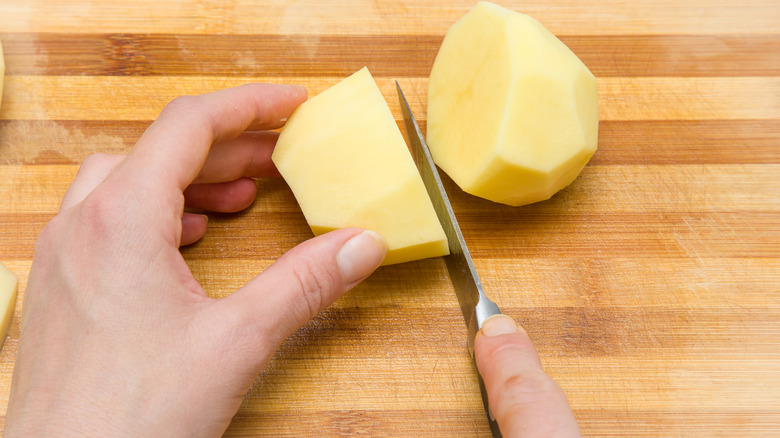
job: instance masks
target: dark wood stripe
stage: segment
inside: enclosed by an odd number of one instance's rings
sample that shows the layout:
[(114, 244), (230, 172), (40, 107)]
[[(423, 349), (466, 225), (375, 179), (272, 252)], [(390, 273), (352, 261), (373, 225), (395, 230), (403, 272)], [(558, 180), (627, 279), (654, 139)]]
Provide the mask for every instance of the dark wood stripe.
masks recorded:
[[(604, 121), (600, 123), (599, 149), (592, 159), (591, 164), (605, 165), (702, 164), (780, 164), (780, 120), (735, 120), (673, 121)], [(7, 146), (0, 149), (0, 164), (78, 164), (88, 155), (95, 152), (116, 153), (127, 153), (152, 121), (38, 121), (0, 120), (0, 143)], [(402, 122), (398, 122), (403, 133)]]
[(775, 76), (780, 74), (780, 34), (765, 35), (621, 35), (611, 36), (607, 35), (563, 37), (561, 39), (591, 70), (597, 76), (670, 76), (674, 77), (701, 76)]
[[(554, 257), (621, 257), (625, 258), (692, 257), (777, 257), (777, 249), (780, 244), (780, 216), (773, 212), (736, 211), (609, 213), (565, 213), (544, 211), (534, 205), (516, 208), (492, 204), (493, 208), (475, 213), (473, 209), (461, 214), (458, 201), (454, 206), (472, 255), (476, 258)], [(217, 254), (222, 258), (248, 258), (274, 260), (297, 244), (311, 237), (311, 232), (301, 212), (280, 212), (266, 213), (258, 209), (235, 215), (212, 215), (207, 235), (199, 242), (183, 250), (184, 256), (194, 259), (208, 259)], [(35, 239), (52, 214), (13, 214), (0, 211), (0, 259), (18, 259), (31, 258)], [(290, 194), (290, 206), (294, 203)]]
[[(547, 257), (600, 257), (603, 253), (615, 257), (689, 257), (693, 255), (704, 257), (777, 257), (777, 249), (780, 244), (780, 216), (773, 212), (717, 212), (615, 213), (611, 214), (546, 212), (533, 205), (521, 208), (508, 207), (492, 204), (494, 208), (473, 213), (459, 214), (459, 219), (473, 256), (489, 258), (515, 258), (519, 255)], [(276, 258), (296, 244), (312, 236), (302, 214), (297, 212), (269, 214), (246, 212), (258, 226), (250, 227), (231, 218), (217, 219), (206, 238), (185, 253), (194, 258), (211, 257), (214, 253), (226, 257), (249, 257)], [(454, 203), (454, 208), (459, 213), (459, 203)]]
[[(665, 164), (780, 164), (780, 120), (651, 120), (617, 121), (600, 121), (598, 151), (591, 159), (590, 164), (626, 164), (642, 165)], [(423, 135), (427, 134), (426, 121), (424, 117), (419, 120)], [(402, 121), (398, 121), (399, 130), (405, 132)]]
[[(7, 75), (112, 75), (345, 76), (367, 65), (374, 75), (388, 77), (427, 77), (441, 42), (442, 36), (399, 35), (395, 36), (237, 35), (104, 34), (20, 33), (0, 33), (7, 59)], [(604, 36), (563, 36), (563, 40), (597, 76), (774, 76), (780, 75), (780, 35), (628, 35)]]
[(669, 120), (671, 121), (601, 121), (599, 127), (599, 149), (590, 161), (594, 164), (780, 164), (780, 120), (718, 120), (684, 121)]
[[(525, 207), (497, 207), (490, 212), (459, 214), (458, 218), (472, 254), (475, 258), (513, 258), (519, 255), (550, 257), (558, 256), (577, 257), (597, 257), (601, 254), (608, 254), (613, 257), (776, 257), (780, 242), (780, 215), (774, 212), (758, 212), (740, 211), (611, 213), (601, 214), (593, 212), (574, 214), (541, 211), (545, 206), (530, 205)], [(454, 202), (454, 209), (458, 212), (458, 205)], [(648, 211), (654, 207), (648, 204)]]

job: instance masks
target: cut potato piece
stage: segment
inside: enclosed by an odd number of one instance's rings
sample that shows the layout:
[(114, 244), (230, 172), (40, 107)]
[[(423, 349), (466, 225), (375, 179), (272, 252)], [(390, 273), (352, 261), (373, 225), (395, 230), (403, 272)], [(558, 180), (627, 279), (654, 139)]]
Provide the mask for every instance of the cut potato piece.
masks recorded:
[(547, 199), (574, 180), (597, 149), (598, 108), (596, 79), (583, 63), (557, 38), (533, 18), (487, 2), (480, 2), (448, 30), (434, 63), (428, 83), (428, 123), (427, 140), (435, 161), (464, 191), (497, 202), (513, 205), (523, 205)]
[(389, 249), (383, 264), (387, 265), (448, 254), (447, 240), (410, 153), (387, 104), (366, 67), (301, 105), (290, 117), (281, 133), (272, 156), (273, 161), (291, 188), (315, 236), (344, 227), (359, 227), (377, 232), (387, 240)]
[(0, 323), (0, 336), (2, 336), (2, 340), (0, 340), (0, 349), (4, 343), (10, 323), (14, 313), (16, 302), (18, 283), (16, 275), (9, 270), (0, 262), (0, 312), (2, 312), (3, 317)]

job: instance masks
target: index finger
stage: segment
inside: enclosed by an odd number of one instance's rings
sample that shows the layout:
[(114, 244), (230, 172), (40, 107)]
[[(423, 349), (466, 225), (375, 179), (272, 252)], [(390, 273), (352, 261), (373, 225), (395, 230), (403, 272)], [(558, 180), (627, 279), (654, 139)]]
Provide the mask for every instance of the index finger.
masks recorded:
[(544, 372), (538, 356), (528, 336), (523, 329), (518, 326), (513, 319), (505, 315), (496, 315), (485, 321), (475, 341), (475, 358), (487, 390), (490, 408), (496, 419), (503, 436), (528, 438), (533, 437), (580, 437), (580, 432), (565, 395), (560, 386)]
[(164, 108), (160, 115), (141, 137), (117, 174), (127, 173), (134, 181), (140, 177), (153, 180), (158, 187), (176, 187), (181, 192), (194, 180), (203, 166), (213, 143), (233, 138), (247, 130), (262, 130), (280, 128), (290, 115), (306, 98), (306, 89), (300, 86), (265, 84), (248, 84), (197, 96), (183, 96), (175, 99)]

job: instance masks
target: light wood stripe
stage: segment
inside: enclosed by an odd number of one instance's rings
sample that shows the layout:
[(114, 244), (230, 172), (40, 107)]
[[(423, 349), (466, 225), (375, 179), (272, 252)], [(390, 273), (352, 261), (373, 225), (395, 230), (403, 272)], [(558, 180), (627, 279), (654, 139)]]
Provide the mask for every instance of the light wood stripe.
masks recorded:
[[(747, 308), (725, 314), (722, 308), (668, 308), (642, 309), (631, 307), (516, 308), (504, 305), (501, 311), (518, 319), (534, 342), (538, 353), (556, 363), (565, 363), (568, 357), (610, 357), (618, 360), (622, 357), (671, 356), (680, 351), (693, 357), (704, 355), (713, 360), (734, 360), (734, 354), (748, 355), (752, 358), (780, 358), (780, 354), (767, 351), (774, 343), (780, 324), (776, 317), (776, 309)], [(394, 351), (393, 358), (450, 358), (460, 354), (467, 356), (466, 328), (459, 308), (402, 308), (394, 306), (387, 308), (368, 307), (332, 308), (298, 331), (280, 351), (287, 360), (305, 359), (312, 356), (329, 357), (329, 352), (344, 346), (344, 333), (356, 345), (341, 352), (341, 357), (353, 359), (383, 357), (385, 351)], [(301, 349), (315, 339), (317, 343)], [(739, 333), (734, 333), (733, 327), (740, 327)]]
[[(419, 404), (406, 410), (388, 411), (352, 409), (320, 411), (302, 416), (298, 413), (280, 411), (274, 412), (245, 409), (239, 410), (224, 436), (268, 437), (293, 436), (353, 436), (369, 431), (376, 431), (377, 436), (389, 436), (391, 430), (393, 435), (408, 437), (429, 437), (444, 436), (443, 431), (447, 430), (447, 435), (465, 437), (492, 437), (484, 416), (479, 410), (469, 410), (453, 408), (438, 408)], [(283, 431), (270, 433), (268, 429)]]
[[(465, 352), (461, 357), (435, 360), (428, 358), (354, 358), (348, 367), (343, 360), (329, 358), (285, 362), (284, 369), (274, 370), (273, 365), (255, 387), (256, 396), (244, 401), (243, 410), (274, 412), (281, 410), (296, 410), (303, 412), (337, 409), (349, 409), (390, 411), (407, 409), (411, 406), (459, 410), (481, 404), (470, 358)], [(741, 390), (742, 386), (771, 373), (779, 373), (777, 357), (752, 360), (691, 360), (687, 361), (659, 360), (645, 356), (605, 360), (601, 358), (573, 358), (557, 361), (555, 366), (545, 364), (546, 370), (560, 381), (574, 409), (598, 407), (608, 410), (669, 410), (686, 412), (697, 409), (698, 393), (704, 384), (722, 396), (708, 401), (707, 408), (716, 411), (746, 412), (768, 410), (776, 412), (780, 396), (778, 381), (767, 381), (765, 388), (769, 393), (766, 397), (756, 398)], [(356, 385), (367, 394), (358, 400), (351, 399), (348, 395)], [(260, 391), (274, 392), (276, 397), (263, 398), (258, 395)], [(375, 369), (386, 369), (387, 373), (376, 374)], [(625, 377), (628, 372), (637, 373), (631, 378)], [(321, 383), (312, 386), (312, 380)], [(421, 392), (425, 386), (431, 390)]]
[(762, 437), (772, 436), (776, 430), (777, 410), (763, 409), (759, 411), (742, 411), (734, 409), (717, 410), (708, 408), (701, 403), (686, 408), (673, 411), (666, 409), (650, 410), (646, 409), (629, 411), (611, 410), (602, 410), (591, 407), (573, 410), (584, 436), (615, 437), (623, 437), (628, 436), (642, 438), (669, 436), (704, 437), (729, 436), (737, 432), (741, 436)]
[[(547, 371), (562, 384), (587, 388), (601, 380), (637, 379), (626, 370), (631, 366), (639, 369), (658, 361), (657, 369), (663, 371), (692, 368), (701, 372), (735, 377), (719, 385), (730, 386), (735, 380), (752, 378), (747, 370), (739, 377), (741, 366), (767, 362), (778, 366), (780, 354), (772, 349), (779, 323), (773, 316), (776, 312), (748, 308), (727, 315), (720, 309), (667, 309), (652, 311), (621, 308), (604, 308), (588, 311), (589, 319), (580, 318), (583, 309), (518, 308), (505, 307), (505, 313), (519, 319), (533, 340)], [(428, 310), (401, 308), (352, 308), (346, 309), (330, 308), (300, 329), (284, 342), (276, 356), (285, 365), (284, 373), (297, 369), (299, 364), (316, 369), (319, 361), (325, 364), (335, 362), (337, 367), (344, 369), (388, 360), (389, 372), (381, 374), (387, 379), (401, 378), (395, 363), (441, 364), (440, 372), (447, 378), (460, 375), (469, 381), (474, 377), (467, 348), (465, 325), (458, 309), (432, 307)], [(18, 351), (18, 315), (1, 354), (5, 364), (14, 360)], [(588, 364), (611, 364), (601, 373), (588, 372)], [(0, 376), (11, 376), (12, 368), (0, 367)], [(260, 377), (265, 378), (276, 369), (272, 364)], [(702, 388), (691, 375), (690, 389)], [(286, 375), (279, 385), (287, 385), (292, 380)], [(417, 381), (405, 381), (408, 387), (420, 386)], [(645, 375), (645, 380), (657, 382), (657, 376)], [(764, 367), (763, 373), (771, 374), (776, 368)], [(735, 393), (741, 388), (730, 388)]]
[[(666, 310), (681, 312), (694, 312), (698, 308), (714, 311), (718, 309), (736, 309), (741, 313), (778, 310), (780, 302), (767, 292), (775, 290), (780, 281), (780, 261), (773, 258), (709, 258), (695, 259), (679, 258), (662, 261), (651, 258), (608, 258), (590, 259), (556, 256), (552, 257), (519, 257), (512, 259), (482, 258), (474, 261), (486, 291), (499, 304), (512, 308), (522, 317), (525, 308), (574, 308), (578, 306), (597, 308), (621, 307), (628, 309)], [(382, 267), (366, 281), (334, 303), (332, 309), (367, 308), (428, 309), (458, 309), (458, 303), (443, 261), (439, 258), (418, 261), (399, 267)], [(213, 298), (223, 298), (241, 287), (273, 263), (274, 259), (236, 258), (186, 259), (195, 277)], [(20, 291), (25, 291), (31, 260), (0, 258), (1, 262), (18, 275)], [(407, 275), (411, 278), (425, 278), (410, 289), (407, 278), (398, 274)]]
[[(599, 128), (599, 151), (591, 158), (590, 165), (720, 164), (780, 164), (780, 122), (767, 120), (635, 121), (601, 121)], [(0, 121), (0, 141), (9, 146), (0, 149), (0, 164), (49, 165), (79, 164), (90, 154), (98, 152), (118, 154), (126, 154), (152, 121), (22, 120)], [(398, 121), (400, 131), (405, 132), (402, 121)], [(421, 127), (425, 135), (425, 123)]]
[[(292, 74), (344, 77), (366, 65), (376, 77), (423, 77), (428, 76), (443, 35), (344, 35), (324, 36), (302, 35), (212, 35), (11, 33), (0, 35), (8, 65), (6, 74), (15, 76), (34, 75), (60, 76), (67, 75), (100, 76), (104, 75), (245, 76), (260, 74), (268, 76), (286, 76)], [(770, 35), (621, 35), (608, 36), (570, 35), (561, 38), (597, 77), (618, 76), (774, 76), (780, 75), (780, 34)]]
[(598, 81), (599, 90), (600, 120), (696, 120), (719, 119), (777, 119), (780, 114), (780, 77), (755, 77), (753, 78), (605, 78)]
[[(0, 32), (136, 33), (223, 34), (251, 34), (262, 33), (286, 35), (300, 33), (317, 35), (372, 34), (444, 34), (448, 28), (475, 4), (470, 0), (455, 0), (444, 4), (435, 0), (405, 0), (388, 3), (361, 1), (357, 2), (339, 1), (324, 2), (312, 1), (290, 2), (276, 6), (260, 5), (251, 0), (223, 2), (137, 0), (131, 3), (97, 2), (82, 0), (59, 3), (43, 0), (5, 0), (0, 5), (0, 16), (13, 18), (0, 21)], [(502, 2), (504, 6), (534, 16), (557, 35), (668, 34), (696, 34), (729, 33), (744, 34), (777, 33), (780, 14), (773, 0), (756, 0), (737, 3), (725, 0), (692, 0), (684, 2), (669, 0), (643, 0), (628, 2), (617, 0), (601, 1), (597, 7), (560, 0), (532, 3), (511, 0)]]
[[(574, 183), (549, 201), (519, 208), (507, 206), (476, 198), (463, 192), (448, 178), (445, 186), (457, 214), (471, 214), (486, 212), (504, 216), (531, 213), (555, 214), (576, 213), (657, 213), (681, 211), (700, 212), (737, 211), (774, 212), (780, 214), (780, 205), (774, 202), (780, 195), (780, 165), (689, 165), (588, 165)], [(0, 187), (0, 197), (13, 206), (17, 214), (39, 213), (54, 213), (58, 210), (61, 199), (77, 172), (78, 165), (0, 165), (0, 173), (9, 183)], [(298, 213), (300, 209), (284, 181), (279, 179), (263, 179), (259, 181), (260, 198), (248, 214), (254, 216), (272, 213)]]
[(13, 121), (0, 121), (0, 142), (9, 146), (0, 148), (0, 165), (78, 165), (89, 155), (95, 153), (127, 154), (152, 121), (95, 121), (73, 120), (35, 120)]
[[(261, 82), (301, 84), (307, 87), (312, 97), (337, 82), (337, 78), (298, 77), (152, 77), (8, 76), (6, 80), (3, 103), (0, 120), (150, 120), (155, 118), (167, 102), (180, 95), (203, 93), (254, 81)], [(780, 119), (780, 77), (675, 78), (644, 77), (640, 78), (599, 78), (600, 121), (637, 120), (691, 120)], [(427, 80), (423, 78), (398, 79), (407, 94), (413, 112), (424, 120), (426, 111), (424, 106)], [(394, 81), (377, 77), (377, 83), (391, 109), (400, 115)], [(57, 96), (42, 100), (41, 96)]]
[[(400, 436), (422, 436), (492, 437), (480, 411), (420, 407), (407, 410), (382, 411), (353, 409), (316, 411), (304, 416), (297, 412), (267, 412), (260, 410), (240, 410), (224, 436), (272, 437), (317, 435), (322, 436), (341, 436), (358, 434), (362, 431), (392, 431)], [(574, 410), (583, 436), (648, 438), (662, 436), (729, 436), (737, 423), (740, 434), (744, 436), (771, 436), (775, 431), (774, 422), (777, 412), (769, 410), (758, 412), (753, 411), (717, 410), (692, 406), (685, 410), (647, 409), (627, 411), (623, 410), (585, 407)], [(272, 433), (268, 430), (283, 430), (284, 434)]]
[[(662, 261), (650, 258), (611, 258), (593, 259), (571, 258), (563, 256), (542, 258), (520, 257), (513, 259), (482, 258), (474, 261), (485, 289), (496, 302), (519, 311), (522, 318), (522, 308), (609, 307), (685, 310), (698, 308), (715, 309), (740, 309), (745, 312), (780, 308), (780, 301), (767, 297), (766, 293), (780, 282), (780, 262), (770, 258), (706, 258), (695, 260), (681, 258)], [(334, 303), (334, 308), (369, 307), (406, 308), (458, 308), (457, 300), (442, 260), (432, 259), (416, 262), (400, 268), (383, 267), (363, 284)], [(229, 295), (271, 264), (271, 260), (236, 259), (187, 260), (194, 274), (211, 296), (219, 298)], [(414, 290), (410, 290), (407, 279), (400, 274), (426, 279), (415, 284)]]

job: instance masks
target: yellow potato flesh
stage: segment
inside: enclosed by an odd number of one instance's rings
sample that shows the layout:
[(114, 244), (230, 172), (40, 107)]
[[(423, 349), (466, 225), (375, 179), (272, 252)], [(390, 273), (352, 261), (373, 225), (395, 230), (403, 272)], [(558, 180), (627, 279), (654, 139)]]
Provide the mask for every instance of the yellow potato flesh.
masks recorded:
[(0, 349), (5, 340), (11, 320), (13, 316), (16, 303), (17, 291), (17, 277), (0, 262), (0, 310), (3, 316), (0, 325), (0, 336), (2, 337), (0, 341)]
[(435, 60), (428, 83), (428, 143), (435, 161), (464, 191), (497, 202), (513, 205), (523, 205), (547, 199), (574, 180), (597, 149), (598, 111), (596, 79), (583, 63), (565, 45), (533, 18), (487, 2), (481, 2), (449, 29)]
[(364, 68), (304, 103), (291, 115), (280, 135), (271, 158), (291, 188), (314, 235), (346, 227), (359, 227), (375, 231), (387, 239), (389, 250), (383, 264), (387, 265), (449, 254), (447, 240), (401, 133), (383, 97), (368, 70)]

